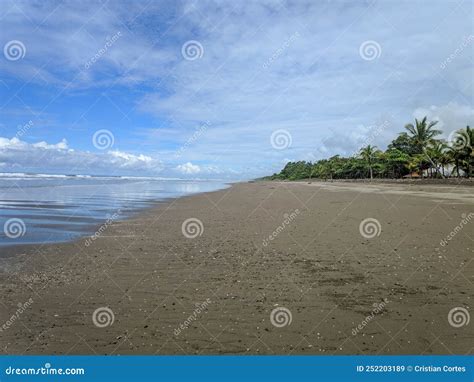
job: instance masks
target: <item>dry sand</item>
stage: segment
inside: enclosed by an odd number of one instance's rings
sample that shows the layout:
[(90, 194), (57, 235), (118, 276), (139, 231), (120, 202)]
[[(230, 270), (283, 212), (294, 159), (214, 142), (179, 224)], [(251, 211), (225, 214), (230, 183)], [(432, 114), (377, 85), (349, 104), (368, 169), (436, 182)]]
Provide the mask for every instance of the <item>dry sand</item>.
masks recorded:
[[(24, 247), (2, 250), (0, 281), (2, 297), (0, 347), (3, 353), (16, 354), (402, 354), (473, 354), (474, 323), (466, 324), (467, 315), (458, 309), (453, 326), (449, 321), (449, 312), (457, 307), (472, 313), (473, 282), (474, 218), (466, 223), (444, 247), (439, 243), (474, 212), (473, 188), (464, 186), (397, 185), (342, 183), (293, 183), (258, 182), (235, 185), (226, 190), (177, 199), (162, 203), (129, 220), (113, 222), (87, 247), (85, 239), (65, 244)], [(182, 222), (197, 217), (203, 224), (202, 235), (192, 239), (182, 235)], [(382, 228), (378, 235), (371, 239), (361, 236), (359, 225), (366, 218), (376, 219)], [(95, 310), (108, 306), (115, 318), (99, 328), (92, 319)], [(282, 315), (284, 327), (273, 326), (270, 317), (274, 308), (286, 308)]]

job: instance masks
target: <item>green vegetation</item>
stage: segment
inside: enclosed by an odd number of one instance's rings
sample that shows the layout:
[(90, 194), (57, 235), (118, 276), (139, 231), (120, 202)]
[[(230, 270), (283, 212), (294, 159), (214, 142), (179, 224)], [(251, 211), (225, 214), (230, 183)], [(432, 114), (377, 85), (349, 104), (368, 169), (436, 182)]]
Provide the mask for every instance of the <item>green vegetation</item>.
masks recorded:
[(346, 179), (420, 177), (440, 178), (451, 177), (473, 177), (474, 165), (474, 130), (468, 126), (457, 131), (449, 143), (437, 138), (442, 132), (435, 129), (437, 122), (428, 122), (426, 117), (421, 120), (415, 119), (415, 124), (409, 124), (405, 126), (406, 131), (401, 133), (388, 146), (386, 151), (379, 150), (374, 146), (369, 145), (360, 149), (357, 155), (349, 157), (342, 157), (338, 155), (312, 163), (307, 161), (289, 162), (279, 173), (266, 178), (274, 180), (294, 180), (315, 178), (320, 179)]

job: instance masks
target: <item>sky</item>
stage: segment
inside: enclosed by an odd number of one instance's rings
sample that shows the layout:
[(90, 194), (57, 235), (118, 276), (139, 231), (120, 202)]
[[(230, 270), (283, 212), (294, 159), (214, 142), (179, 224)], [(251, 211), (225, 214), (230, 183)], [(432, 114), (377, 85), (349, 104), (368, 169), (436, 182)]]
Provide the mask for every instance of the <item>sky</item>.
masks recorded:
[(437, 121), (446, 138), (452, 131), (474, 124), (474, 4), (473, 0), (347, 1), (206, 1), (39, 1), (3, 0), (0, 12), (0, 110), (0, 172), (27, 172), (61, 174), (124, 175), (190, 178), (247, 179), (276, 173), (290, 160), (315, 160), (334, 155), (354, 155), (363, 145), (372, 144), (382, 149), (403, 130), (404, 125), (424, 116)]

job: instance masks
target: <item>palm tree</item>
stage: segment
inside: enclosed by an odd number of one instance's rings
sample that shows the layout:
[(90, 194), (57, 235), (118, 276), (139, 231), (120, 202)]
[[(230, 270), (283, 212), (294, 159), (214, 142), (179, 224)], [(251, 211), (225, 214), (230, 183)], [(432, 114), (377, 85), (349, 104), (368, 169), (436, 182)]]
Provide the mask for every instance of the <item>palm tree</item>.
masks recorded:
[(459, 151), (454, 147), (452, 146), (448, 146), (446, 153), (451, 163), (454, 163), (454, 166), (451, 172), (451, 176), (455, 171), (458, 178), (460, 175), (459, 170), (461, 166), (460, 164), (461, 160), (461, 156)]
[(445, 145), (445, 147), (441, 157), (440, 156), (439, 162), (441, 166), (442, 172), (442, 176), (445, 177), (445, 169), (448, 165), (452, 164), (452, 158), (449, 154), (449, 146), (447, 145)]
[[(407, 124), (405, 128), (408, 132), (419, 154), (424, 153), (426, 149), (430, 144), (434, 142), (436, 136), (441, 135), (441, 131), (432, 128), (439, 122), (437, 121), (427, 122), (427, 118), (426, 116), (421, 120), (415, 119), (415, 125), (411, 124)], [(423, 177), (423, 160), (421, 160), (419, 168), (420, 170), (420, 177)]]
[(375, 157), (377, 150), (375, 146), (373, 146), (369, 145), (365, 147), (360, 149), (360, 155), (365, 162), (366, 162), (369, 169), (370, 177), (371, 181), (373, 178), (373, 161)]
[[(471, 169), (473, 165), (474, 159), (474, 130), (467, 126), (466, 128), (457, 131), (452, 143), (452, 150), (456, 152), (458, 160), (458, 166), (462, 165), (465, 176), (469, 178), (471, 174)], [(459, 168), (458, 173), (459, 175)]]
[[(445, 154), (448, 147), (444, 141), (435, 140), (426, 150), (425, 153), (428, 159), (434, 168), (436, 177), (440, 172), (440, 168), (444, 159), (446, 156)], [(444, 177), (444, 167), (442, 173), (441, 171), (441, 176)]]

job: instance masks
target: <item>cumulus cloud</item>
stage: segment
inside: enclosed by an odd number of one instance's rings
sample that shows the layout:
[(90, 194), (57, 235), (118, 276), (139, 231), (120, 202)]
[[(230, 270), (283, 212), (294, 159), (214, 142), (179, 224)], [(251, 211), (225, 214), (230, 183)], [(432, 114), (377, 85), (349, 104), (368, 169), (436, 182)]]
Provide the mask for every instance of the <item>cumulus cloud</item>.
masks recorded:
[(70, 174), (77, 173), (117, 175), (128, 174), (135, 175), (139, 173), (157, 174), (162, 171), (163, 166), (160, 160), (142, 154), (138, 155), (115, 150), (102, 153), (95, 153), (71, 149), (65, 139), (54, 145), (43, 141), (35, 143), (28, 143), (15, 137), (11, 139), (0, 137), (0, 165), (3, 171), (10, 171), (33, 172), (49, 170)]
[(467, 105), (462, 105), (455, 102), (451, 102), (444, 105), (432, 105), (429, 107), (416, 109), (413, 114), (414, 117), (420, 119), (427, 116), (429, 120), (438, 121), (437, 128), (442, 130), (444, 137), (448, 137), (451, 132), (464, 128), (468, 125), (472, 127), (474, 126), (474, 107)]
[(201, 172), (201, 168), (197, 165), (192, 164), (191, 162), (188, 162), (177, 166), (176, 169), (177, 170), (183, 174), (189, 175), (196, 174)]
[(49, 144), (44, 141), (39, 142), (32, 145), (33, 147), (45, 149), (57, 149), (64, 150), (68, 149), (68, 144), (65, 138), (58, 143), (56, 144)]
[(58, 144), (49, 144), (44, 141), (39, 142), (31, 144), (26, 142), (22, 141), (16, 137), (14, 137), (11, 139), (0, 137), (0, 150), (14, 149), (19, 150), (28, 149), (29, 147), (34, 148), (49, 150), (68, 150), (68, 144), (65, 139), (61, 140)]

